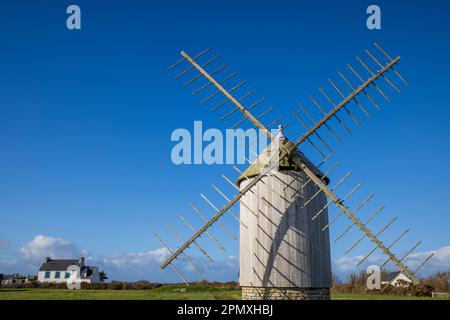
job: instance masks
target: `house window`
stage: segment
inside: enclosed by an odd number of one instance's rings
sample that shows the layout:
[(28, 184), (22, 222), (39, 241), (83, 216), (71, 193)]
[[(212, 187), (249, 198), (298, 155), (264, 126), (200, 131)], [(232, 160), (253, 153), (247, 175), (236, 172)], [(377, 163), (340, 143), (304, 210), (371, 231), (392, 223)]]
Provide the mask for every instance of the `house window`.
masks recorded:
[(60, 272), (55, 272), (55, 278), (59, 279), (60, 277)]
[(70, 272), (65, 272), (65, 274), (64, 278), (66, 278), (66, 279), (70, 277)]
[(51, 272), (47, 271), (45, 273), (45, 278), (48, 278), (46, 279), (50, 278), (50, 273)]

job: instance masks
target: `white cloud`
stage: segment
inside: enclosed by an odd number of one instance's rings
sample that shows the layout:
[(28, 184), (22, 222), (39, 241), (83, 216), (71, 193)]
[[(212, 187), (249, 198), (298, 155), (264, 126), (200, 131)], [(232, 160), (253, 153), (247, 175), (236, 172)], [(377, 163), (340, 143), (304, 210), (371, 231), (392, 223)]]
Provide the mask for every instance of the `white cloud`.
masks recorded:
[(420, 274), (429, 274), (441, 271), (448, 271), (450, 268), (450, 246), (446, 246), (438, 249), (425, 252), (416, 253), (409, 256), (406, 260), (407, 265), (414, 269), (418, 267), (430, 254), (434, 254), (427, 264), (421, 270)]
[(161, 263), (165, 260), (169, 253), (167, 249), (163, 248), (160, 248), (155, 250), (142, 253), (131, 253), (116, 255), (105, 257), (101, 260), (116, 268), (133, 267), (143, 267), (151, 263)]
[(237, 258), (232, 256), (229, 256), (222, 259), (215, 259), (212, 264), (203, 257), (192, 257), (192, 259), (195, 264), (200, 271), (200, 275), (195, 269), (192, 264), (185, 260), (183, 261), (182, 268), (183, 273), (189, 274), (189, 279), (192, 279), (193, 281), (206, 279), (213, 281), (237, 281), (238, 276), (239, 262)]
[(366, 269), (370, 265), (381, 265), (384, 261), (382, 257), (376, 256), (370, 257), (363, 262), (359, 267), (358, 264), (364, 257), (364, 255), (360, 255), (356, 256), (343, 256), (336, 259), (332, 261), (333, 265), (333, 270), (336, 274), (345, 276), (355, 272), (358, 272)]
[(105, 270), (110, 280), (139, 280), (143, 279), (155, 282), (160, 282), (171, 281), (169, 275), (161, 270), (159, 266), (169, 254), (168, 250), (164, 248), (160, 248), (140, 253), (128, 253), (108, 255), (102, 256), (97, 258), (95, 263)]
[[(442, 271), (448, 271), (450, 268), (450, 246), (446, 246), (435, 250), (412, 254), (407, 257), (404, 262), (411, 270), (415, 270), (432, 252), (434, 255), (429, 262), (425, 264), (418, 274), (421, 275), (428, 275)], [(363, 259), (364, 255), (360, 255), (356, 256), (343, 256), (333, 260), (333, 270), (339, 277), (345, 277), (350, 274), (364, 270), (370, 265), (382, 265), (386, 259), (384, 256), (375, 256), (371, 257), (365, 261), (358, 267), (357, 264)]]
[[(137, 280), (144, 279), (155, 282), (180, 282), (182, 281), (169, 265), (164, 271), (160, 267), (161, 264), (169, 255), (168, 249), (161, 248), (143, 253), (132, 253), (111, 255), (102, 257), (97, 263), (109, 273), (111, 279), (124, 280)], [(230, 281), (237, 280), (238, 262), (236, 258), (231, 256), (224, 259), (217, 259), (213, 263), (209, 263), (203, 256), (190, 256), (191, 260), (200, 271), (200, 274), (193, 265), (185, 258), (180, 258), (173, 262), (178, 271), (189, 281), (195, 281), (205, 279), (213, 281)]]
[(0, 272), (9, 273), (36, 274), (39, 267), (42, 264), (44, 257), (67, 258), (77, 258), (81, 256), (86, 256), (87, 252), (79, 249), (76, 245), (68, 241), (62, 239), (49, 236), (37, 235), (33, 239), (22, 246), (18, 252), (17, 251), (12, 259), (4, 260), (0, 260)]
[[(38, 235), (22, 246), (15, 256), (8, 260), (0, 262), (0, 272), (7, 273), (17, 272), (35, 274), (45, 256), (57, 258), (74, 258), (85, 256), (89, 264), (97, 265), (106, 272), (110, 280), (122, 280), (133, 281), (143, 279), (155, 282), (177, 282), (181, 281), (173, 270), (169, 267), (164, 270), (159, 269), (161, 264), (169, 255), (168, 249), (162, 248), (134, 253), (121, 253), (105, 255), (90, 253), (77, 247), (74, 243), (60, 238), (42, 235)], [(192, 255), (191, 258), (202, 273), (200, 275), (186, 259), (180, 258), (173, 263), (182, 274), (191, 281), (205, 279), (219, 281), (226, 281), (237, 280), (239, 262), (236, 257), (230, 256), (223, 259), (215, 259), (215, 263), (210, 263), (202, 256), (196, 256)], [(423, 268), (419, 275), (428, 275), (440, 271), (446, 271), (450, 269), (450, 245), (431, 251), (412, 254), (406, 259), (406, 263), (411, 269), (415, 269), (432, 251), (435, 255)], [(365, 270), (367, 266), (373, 264), (380, 265), (385, 261), (385, 257), (373, 255), (358, 267), (356, 266), (364, 256), (347, 256), (339, 257), (333, 260), (333, 271), (342, 278), (351, 273)]]
[[(155, 282), (181, 282), (181, 280), (169, 266), (164, 271), (160, 267), (161, 263), (168, 257), (169, 253), (164, 247), (144, 252), (130, 253), (121, 253), (106, 255), (91, 253), (81, 249), (72, 242), (59, 238), (42, 235), (38, 235), (22, 246), (12, 259), (0, 261), (0, 273), (12, 273), (35, 274), (46, 256), (54, 258), (77, 258), (85, 255), (87, 264), (98, 265), (100, 269), (105, 271), (110, 280), (134, 281), (143, 279)], [(222, 281), (237, 280), (238, 260), (231, 256), (211, 264), (202, 257), (192, 256), (193, 261), (201, 271), (201, 275), (184, 259), (178, 259), (173, 263), (189, 281), (204, 279)]]
[(19, 253), (21, 258), (28, 261), (33, 262), (38, 261), (42, 262), (43, 258), (47, 256), (50, 257), (67, 258), (71, 258), (78, 257), (86, 253), (77, 248), (77, 246), (70, 242), (62, 239), (48, 236), (41, 235), (37, 235), (31, 241), (27, 243), (21, 248)]

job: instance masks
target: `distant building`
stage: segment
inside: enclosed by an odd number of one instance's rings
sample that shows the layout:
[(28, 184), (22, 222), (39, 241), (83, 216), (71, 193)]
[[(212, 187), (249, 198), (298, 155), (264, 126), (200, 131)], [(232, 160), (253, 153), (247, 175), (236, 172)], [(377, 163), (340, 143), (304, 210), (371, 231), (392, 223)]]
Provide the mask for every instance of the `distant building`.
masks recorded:
[(29, 282), (29, 281), (28, 277), (23, 276), (16, 273), (17, 274), (0, 274), (0, 277), (1, 285), (5, 285), (22, 284)]
[(68, 267), (74, 265), (80, 267), (80, 276), (81, 282), (92, 283), (100, 282), (100, 278), (98, 268), (97, 266), (89, 266), (85, 265), (85, 260), (83, 256), (78, 259), (53, 259), (46, 257), (43, 263), (39, 269), (38, 281), (42, 283), (64, 283), (68, 281), (71, 277), (74, 271), (69, 271)]
[(391, 272), (387, 274), (382, 278), (382, 282), (381, 283), (385, 285), (389, 284), (393, 286), (398, 287), (405, 286), (414, 282), (413, 280), (409, 278), (406, 274), (400, 271), (394, 271), (396, 272)]

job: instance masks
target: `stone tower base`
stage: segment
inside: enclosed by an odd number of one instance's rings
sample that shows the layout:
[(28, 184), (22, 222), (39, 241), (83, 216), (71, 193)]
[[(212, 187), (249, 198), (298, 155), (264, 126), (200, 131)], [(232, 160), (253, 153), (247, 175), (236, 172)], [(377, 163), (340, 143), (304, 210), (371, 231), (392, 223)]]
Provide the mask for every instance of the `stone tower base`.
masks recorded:
[(259, 287), (242, 287), (242, 300), (330, 300), (330, 288), (281, 288)]

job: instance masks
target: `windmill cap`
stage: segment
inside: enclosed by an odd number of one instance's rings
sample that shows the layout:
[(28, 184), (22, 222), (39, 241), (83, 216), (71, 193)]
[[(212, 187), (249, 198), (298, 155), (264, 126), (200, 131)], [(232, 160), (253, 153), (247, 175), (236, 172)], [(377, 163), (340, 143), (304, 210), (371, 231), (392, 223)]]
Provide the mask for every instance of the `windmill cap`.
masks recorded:
[[(275, 143), (271, 143), (265, 150), (261, 152), (257, 159), (245, 170), (237, 180), (237, 186), (245, 179), (252, 178), (258, 176), (263, 173), (268, 166), (273, 156), (271, 155), (274, 144)], [(319, 178), (323, 180), (327, 184), (329, 184), (329, 178), (310, 161), (303, 153), (298, 150), (295, 151), (302, 160), (305, 165)], [(289, 170), (298, 172), (302, 170), (289, 158), (284, 158), (279, 160), (278, 171), (287, 171)], [(276, 137), (278, 137), (283, 140), (284, 143), (291, 143), (282, 134)], [(276, 150), (278, 150), (278, 146), (276, 146)]]

